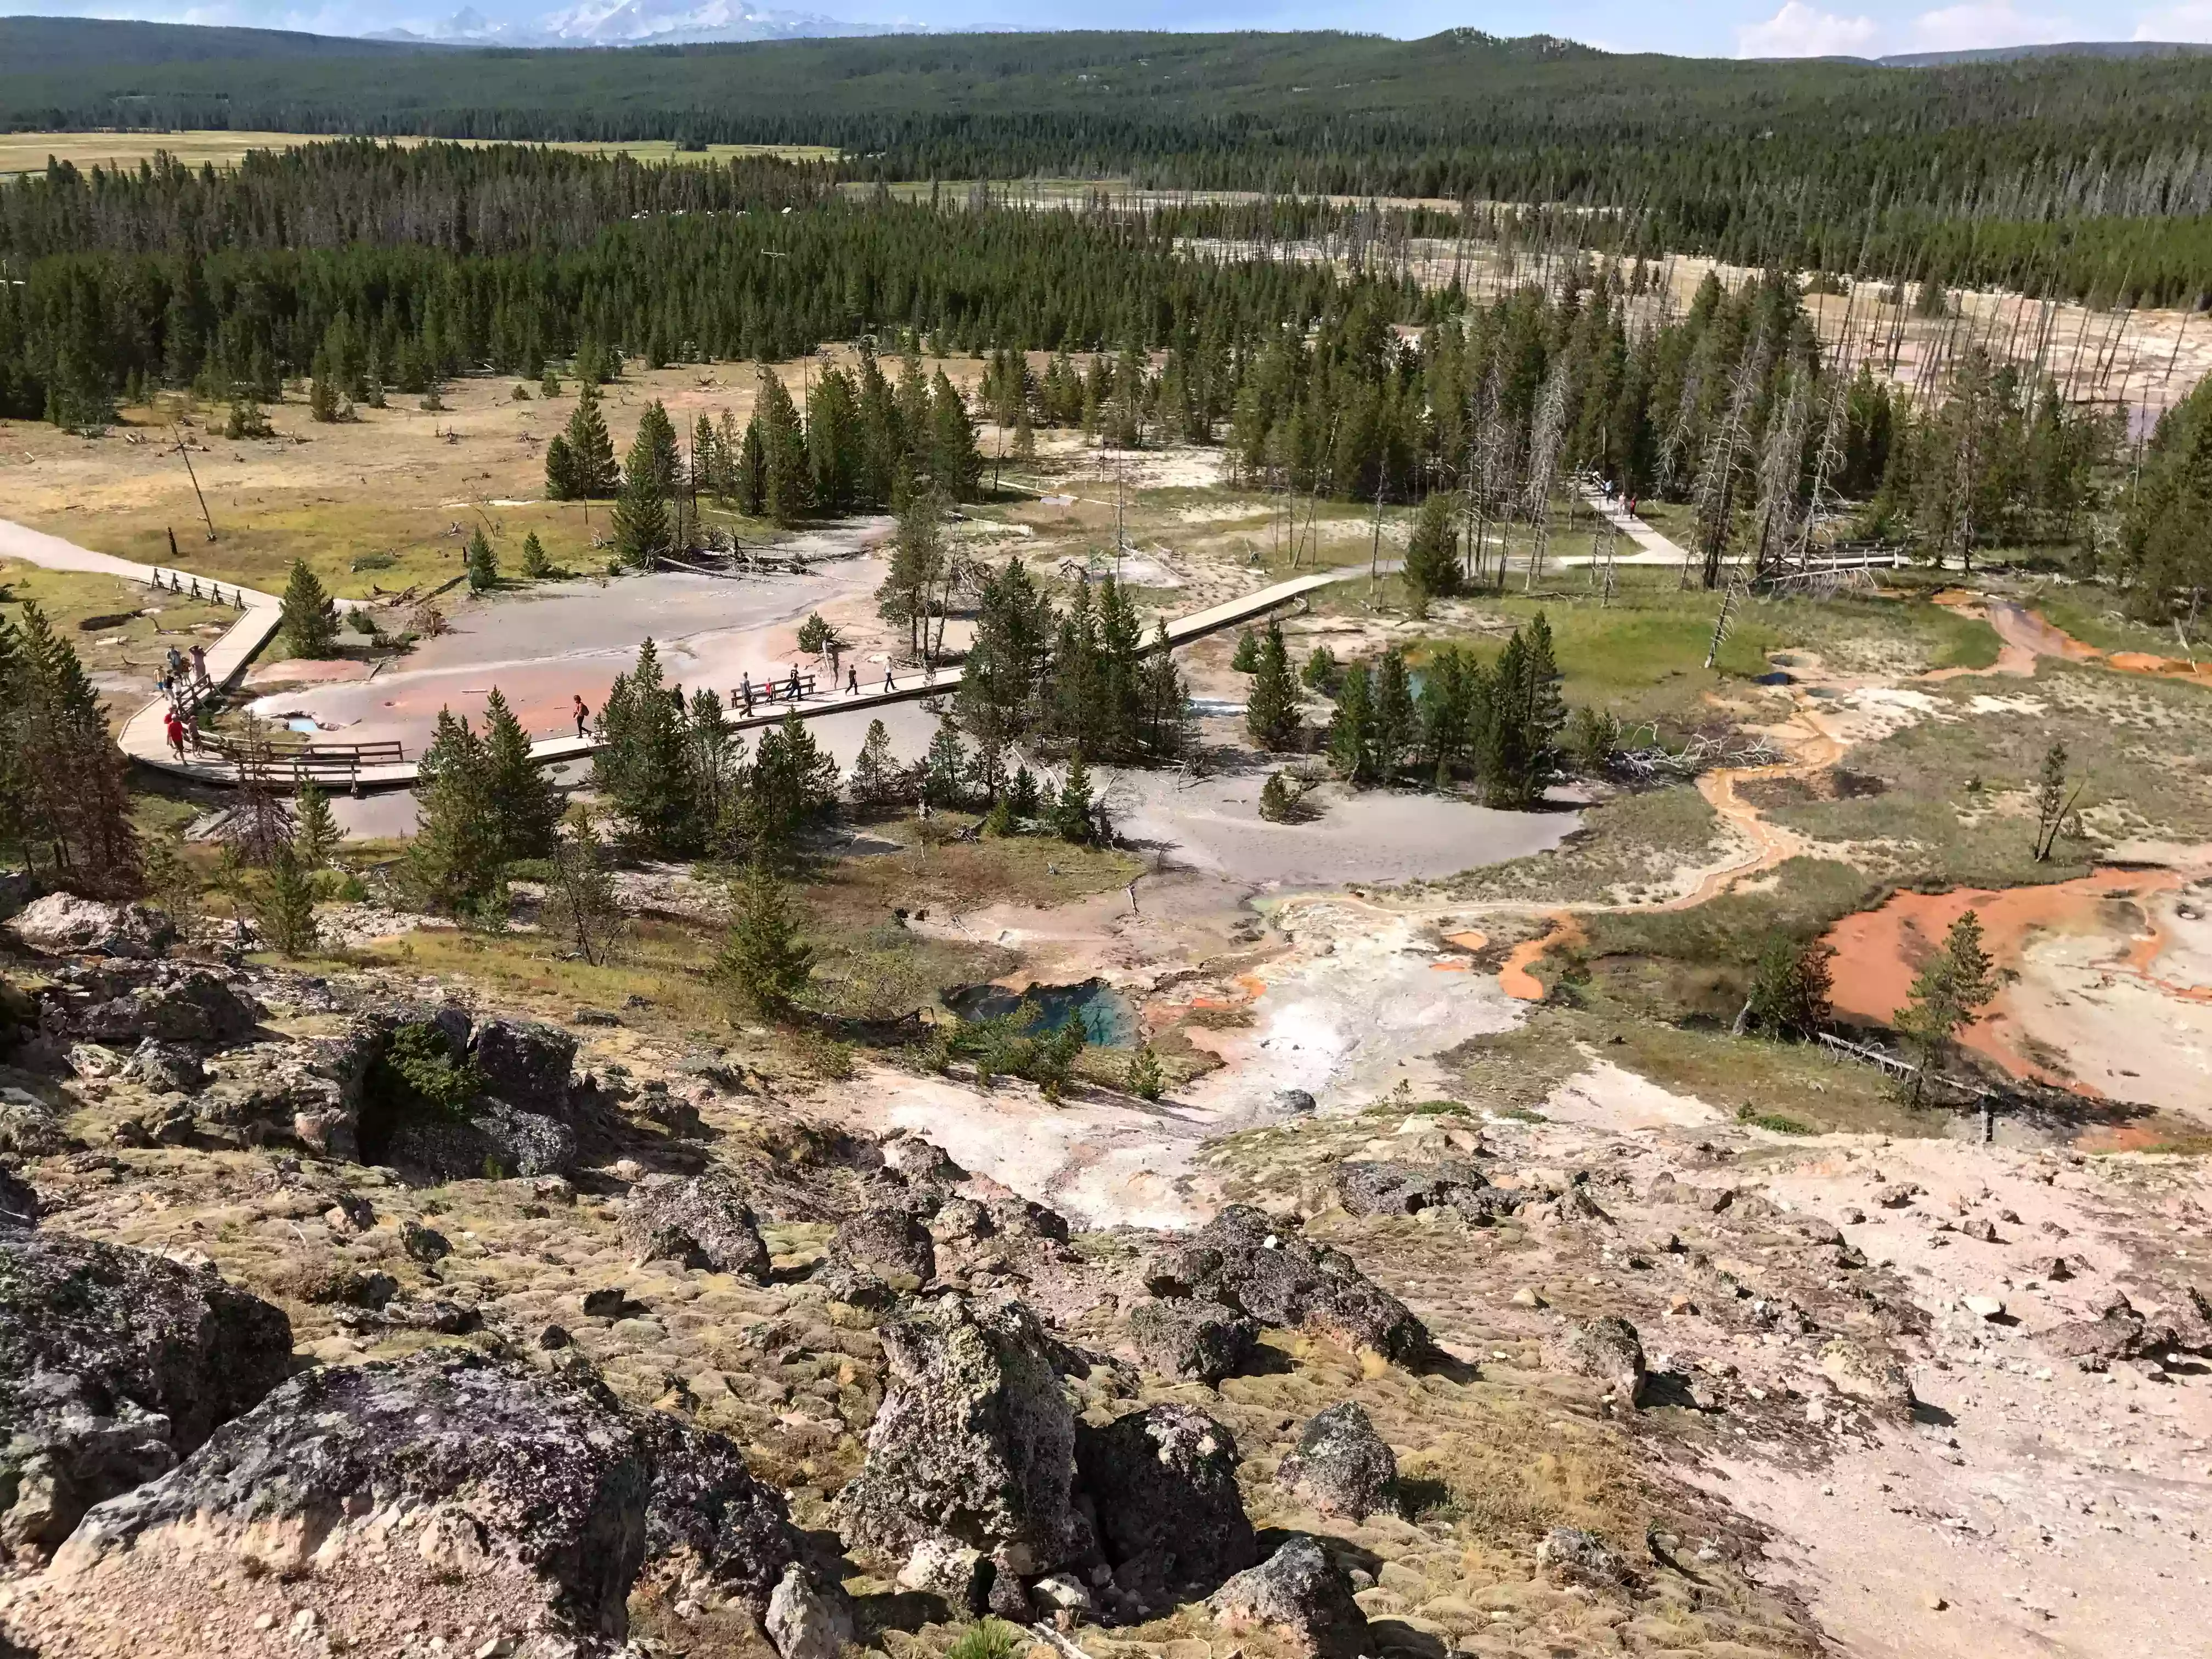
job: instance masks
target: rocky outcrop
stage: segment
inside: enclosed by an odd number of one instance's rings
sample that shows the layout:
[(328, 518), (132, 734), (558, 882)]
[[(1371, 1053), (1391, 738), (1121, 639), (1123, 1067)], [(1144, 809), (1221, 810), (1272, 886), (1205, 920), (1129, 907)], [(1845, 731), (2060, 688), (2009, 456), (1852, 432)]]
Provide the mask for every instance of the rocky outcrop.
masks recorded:
[(1266, 1561), (1229, 1579), (1211, 1600), (1223, 1622), (1232, 1630), (1257, 1626), (1265, 1627), (1314, 1659), (1354, 1659), (1369, 1647), (1368, 1621), (1355, 1599), (1350, 1580), (1319, 1543), (1300, 1534), (1284, 1542)]
[(0, 1090), (0, 1153), (20, 1158), (40, 1158), (63, 1151), (72, 1144), (58, 1110), (29, 1091), (10, 1087)]
[(753, 1478), (737, 1444), (719, 1435), (703, 1434), (664, 1413), (653, 1412), (639, 1418), (641, 1443), (653, 1462), (654, 1479), (644, 1522), (647, 1558), (744, 1603), (757, 1620), (764, 1616), (781, 1579), (799, 1556), (800, 1539), (790, 1522), (782, 1495)]
[(1256, 1346), (1259, 1328), (1255, 1322), (1218, 1302), (1180, 1297), (1141, 1302), (1130, 1314), (1129, 1330), (1146, 1365), (1162, 1375), (1200, 1381), (1211, 1386), (1239, 1370), (1249, 1359)]
[(417, 1114), (397, 1124), (386, 1142), (386, 1158), (392, 1165), (439, 1180), (532, 1178), (562, 1172), (574, 1164), (577, 1148), (575, 1131), (556, 1119), (488, 1098), (477, 1101), (457, 1115)]
[[(164, 1572), (202, 1592), (213, 1555), (256, 1559), (261, 1570), (295, 1574), (295, 1597), (350, 1644), (381, 1650), (399, 1645), (404, 1620), (428, 1609), (483, 1628), (568, 1632), (595, 1654), (627, 1632), (627, 1596), (647, 1564), (712, 1583), (761, 1616), (798, 1550), (780, 1498), (752, 1479), (732, 1443), (669, 1418), (630, 1412), (588, 1375), (548, 1376), (525, 1365), (443, 1350), (400, 1362), (316, 1370), (287, 1382), (172, 1471), (88, 1515), (56, 1560), (57, 1575), (82, 1582), (133, 1578), (156, 1595)], [(384, 1622), (362, 1629), (354, 1586), (368, 1587)], [(216, 1592), (241, 1574), (215, 1577)]]
[(142, 1041), (123, 1069), (122, 1075), (130, 1081), (157, 1092), (194, 1093), (204, 1086), (208, 1075), (198, 1054), (178, 1044), (149, 1038)]
[(1073, 1503), (1075, 1420), (1056, 1368), (1063, 1353), (1026, 1307), (1014, 1301), (984, 1305), (948, 1296), (911, 1306), (880, 1328), (888, 1367), (884, 1397), (868, 1434), (864, 1468), (846, 1487), (840, 1501), (848, 1539), (891, 1562), (906, 1561), (921, 1545), (950, 1543), (988, 1556), (1000, 1577), (1030, 1576), (1085, 1554), (1094, 1547), (1089, 1525)]
[(724, 1174), (712, 1170), (697, 1177), (649, 1176), (632, 1189), (620, 1222), (625, 1241), (641, 1260), (666, 1259), (714, 1272), (737, 1273), (765, 1283), (770, 1272), (769, 1255), (740, 1186)]
[(1608, 1383), (1619, 1401), (1632, 1406), (1640, 1404), (1646, 1376), (1644, 1355), (1637, 1328), (1624, 1318), (1607, 1316), (1571, 1329), (1552, 1348), (1553, 1361), (1562, 1369)]
[(0, 1494), (9, 1504), (0, 1516), (0, 1547), (42, 1553), (58, 1546), (89, 1507), (160, 1474), (278, 1384), (289, 1370), (292, 1344), (290, 1324), (281, 1310), (225, 1284), (210, 1271), (194, 1271), (143, 1252), (49, 1232), (0, 1232), (0, 1423), (8, 1431), (0, 1449)]
[(569, 1109), (573, 1066), (578, 1039), (559, 1028), (544, 1023), (489, 1019), (477, 1024), (470, 1049), (487, 1094), (522, 1111), (564, 1119)]
[(1625, 1562), (1600, 1535), (1583, 1528), (1553, 1528), (1537, 1546), (1537, 1559), (1566, 1580), (1596, 1589), (1615, 1588), (1630, 1581), (1631, 1575)]
[(1398, 1161), (1352, 1162), (1338, 1166), (1337, 1195), (1341, 1206), (1352, 1216), (1410, 1215), (1429, 1208), (1450, 1208), (1471, 1220), (1484, 1224), (1512, 1209), (1510, 1198), (1491, 1188), (1486, 1177), (1472, 1165), (1456, 1161), (1425, 1166)]
[(817, 1589), (799, 1564), (787, 1565), (769, 1601), (763, 1626), (782, 1659), (839, 1659), (854, 1641), (854, 1632), (851, 1613), (841, 1598)]
[(1419, 1358), (1433, 1349), (1426, 1328), (1399, 1301), (1376, 1287), (1343, 1252), (1305, 1240), (1291, 1220), (1278, 1221), (1248, 1206), (1232, 1206), (1153, 1261), (1146, 1282), (1154, 1295), (1209, 1298), (1270, 1327), (1309, 1327), (1327, 1332), (1402, 1363)]
[(1079, 1427), (1076, 1455), (1083, 1488), (1095, 1506), (1099, 1539), (1120, 1589), (1147, 1607), (1160, 1607), (1177, 1590), (1194, 1584), (1207, 1589), (1253, 1565), (1259, 1556), (1255, 1535), (1243, 1510), (1237, 1483), (1237, 1448), (1230, 1430), (1193, 1407), (1163, 1405), (1121, 1417), (1104, 1428)]
[(40, 996), (40, 1029), (55, 1038), (133, 1047), (145, 1039), (204, 1045), (235, 1044), (249, 1036), (258, 1024), (259, 1010), (216, 973), (200, 967), (163, 962), (112, 962), (95, 966), (64, 968), (54, 975), (54, 984)]
[(889, 1206), (867, 1209), (840, 1224), (831, 1241), (829, 1255), (834, 1263), (871, 1274), (895, 1289), (913, 1290), (927, 1284), (937, 1271), (934, 1246), (929, 1230), (910, 1210)]
[(1398, 1472), (1394, 1451), (1376, 1431), (1364, 1408), (1347, 1400), (1317, 1414), (1303, 1429), (1294, 1451), (1281, 1461), (1277, 1481), (1325, 1514), (1358, 1521), (1390, 1505)]
[(143, 904), (109, 902), (56, 892), (33, 901), (5, 925), (24, 945), (51, 955), (103, 954), (112, 957), (145, 959), (159, 957), (176, 936), (169, 916)]
[(12, 1170), (0, 1165), (0, 1231), (35, 1227), (40, 1215), (40, 1201), (34, 1190)]

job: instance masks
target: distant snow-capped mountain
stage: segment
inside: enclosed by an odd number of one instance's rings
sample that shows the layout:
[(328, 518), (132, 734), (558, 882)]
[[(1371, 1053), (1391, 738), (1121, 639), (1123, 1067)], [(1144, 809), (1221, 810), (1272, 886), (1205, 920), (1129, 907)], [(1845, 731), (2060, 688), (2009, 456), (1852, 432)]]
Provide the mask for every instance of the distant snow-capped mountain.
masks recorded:
[(471, 6), (441, 21), (411, 27), (392, 27), (373, 33), (371, 39), (516, 46), (617, 46), (919, 33), (915, 25), (853, 23), (826, 16), (749, 5), (742, 0), (583, 0), (582, 3), (528, 21), (495, 21)]

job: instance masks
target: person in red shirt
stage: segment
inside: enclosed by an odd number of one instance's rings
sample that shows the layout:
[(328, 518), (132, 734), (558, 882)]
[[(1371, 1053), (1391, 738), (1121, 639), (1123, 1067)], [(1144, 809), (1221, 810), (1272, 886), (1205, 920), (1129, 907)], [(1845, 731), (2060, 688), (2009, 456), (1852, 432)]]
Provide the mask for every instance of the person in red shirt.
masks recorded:
[(177, 710), (173, 707), (168, 709), (165, 720), (165, 732), (168, 744), (178, 760), (181, 762), (185, 757), (185, 727)]

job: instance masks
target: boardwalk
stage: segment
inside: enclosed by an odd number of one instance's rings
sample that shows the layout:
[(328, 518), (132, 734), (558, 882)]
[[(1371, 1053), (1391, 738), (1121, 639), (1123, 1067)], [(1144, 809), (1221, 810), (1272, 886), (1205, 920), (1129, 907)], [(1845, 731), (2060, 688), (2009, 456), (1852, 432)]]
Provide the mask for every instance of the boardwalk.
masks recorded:
[[(858, 710), (951, 693), (960, 685), (960, 670), (948, 666), (927, 674), (917, 669), (897, 677), (895, 690), (866, 689), (851, 695), (834, 689), (796, 702), (781, 702), (748, 716), (734, 714), (726, 723), (733, 732), (776, 725), (794, 710), (802, 719)], [(1367, 575), (1362, 565), (1297, 577), (1167, 622), (1170, 646), (1177, 646), (1261, 617), (1322, 587)], [(134, 761), (167, 774), (217, 787), (235, 787), (238, 771), (228, 760), (208, 752), (190, 753), (181, 763), (170, 753), (162, 733), (165, 700), (157, 697), (129, 718), (118, 741)], [(0, 520), (0, 555), (54, 568), (95, 571), (149, 584), (177, 574), (84, 550), (67, 542)], [(208, 653), (209, 678), (218, 689), (232, 685), (278, 627), (279, 599), (252, 590), (239, 590), (245, 607), (239, 618)], [(368, 792), (411, 787), (418, 775), (413, 761), (334, 769), (319, 765), (313, 775), (319, 785)], [(558, 737), (532, 743), (532, 757), (539, 765), (556, 765), (594, 756), (602, 745), (597, 737)], [(280, 750), (274, 782), (289, 782)], [(197, 578), (181, 572), (187, 586)], [(212, 579), (198, 577), (204, 589)]]

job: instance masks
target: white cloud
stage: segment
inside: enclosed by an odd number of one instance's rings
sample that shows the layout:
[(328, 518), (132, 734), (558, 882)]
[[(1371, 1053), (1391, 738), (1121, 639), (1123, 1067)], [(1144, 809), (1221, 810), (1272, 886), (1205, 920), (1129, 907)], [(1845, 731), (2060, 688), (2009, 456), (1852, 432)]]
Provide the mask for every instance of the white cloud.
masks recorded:
[(1911, 50), (1921, 52), (1948, 52), (2094, 38), (2093, 31), (2087, 38), (2080, 26), (2067, 17), (2018, 12), (2008, 0), (1972, 0), (1965, 3), (1922, 14), (1908, 26)]
[(2132, 38), (2138, 40), (2201, 42), (2212, 40), (2212, 3), (2197, 0), (2141, 14)]
[(1737, 33), (1740, 58), (1788, 58), (1867, 54), (1878, 33), (1877, 24), (1869, 16), (1846, 17), (1819, 10), (1802, 0), (1786, 0), (1772, 18), (1739, 28)]

